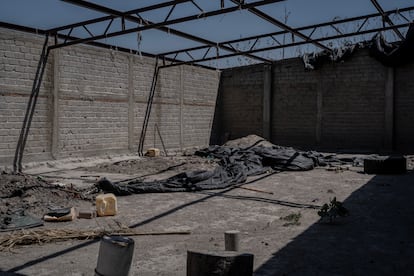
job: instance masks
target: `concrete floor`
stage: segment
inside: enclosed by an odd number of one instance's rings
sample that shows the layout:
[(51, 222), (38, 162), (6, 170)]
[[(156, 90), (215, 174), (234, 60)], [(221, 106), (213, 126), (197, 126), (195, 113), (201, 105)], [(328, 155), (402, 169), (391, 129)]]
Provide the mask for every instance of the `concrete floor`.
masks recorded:
[[(155, 236), (135, 236), (135, 249), (130, 275), (186, 275), (186, 250), (224, 250), (224, 231), (229, 230), (241, 230), (241, 251), (254, 254), (255, 275), (411, 275), (414, 270), (414, 175), (412, 171), (403, 175), (374, 176), (362, 173), (362, 168), (353, 167), (348, 170), (329, 171), (323, 168), (302, 172), (285, 172), (250, 178), (246, 187), (274, 193), (257, 192), (241, 188), (194, 193), (142, 194), (118, 197), (119, 214), (113, 217), (103, 217), (90, 220), (78, 219), (72, 222), (46, 224), (46, 228), (99, 229), (114, 229), (119, 222), (144, 232), (191, 231), (191, 235)], [(78, 241), (72, 240), (58, 243), (20, 247), (13, 252), (0, 252), (0, 274), (16, 275), (92, 275), (96, 265), (100, 241)], [(352, 214), (332, 225), (321, 223), (315, 209), (292, 207), (290, 203), (322, 205), (334, 197), (343, 202)], [(300, 213), (299, 225), (286, 225), (285, 216)]]

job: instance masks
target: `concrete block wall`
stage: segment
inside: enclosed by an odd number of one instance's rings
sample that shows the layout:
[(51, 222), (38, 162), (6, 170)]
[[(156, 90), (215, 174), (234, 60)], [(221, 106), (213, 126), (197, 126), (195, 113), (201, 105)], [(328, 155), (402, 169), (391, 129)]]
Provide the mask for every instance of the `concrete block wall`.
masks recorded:
[[(23, 33), (12, 32), (0, 28), (0, 135), (0, 158), (3, 162), (11, 164), (13, 155), (15, 151), (29, 96), (32, 89), (33, 79), (36, 73), (38, 62), (42, 49), (43, 39)], [(27, 138), (27, 146), (24, 151), (26, 155), (42, 159), (49, 158), (51, 151), (51, 128), (50, 111), (49, 106), (51, 102), (52, 75), (51, 75), (53, 60), (49, 58), (45, 71), (44, 80), (40, 89), (37, 102), (37, 106), (32, 123), (33, 130)]]
[(229, 69), (222, 72), (221, 82), (220, 86), (219, 97), (220, 106), (218, 108), (220, 124), (220, 140), (238, 138), (254, 133), (258, 135), (263, 135), (262, 117), (263, 103), (264, 75), (264, 67), (262, 65)]
[(181, 68), (183, 93), (182, 96), (182, 100), (181, 119), (183, 123), (181, 132), (183, 132), (181, 144), (181, 148), (198, 146), (201, 140), (203, 144), (208, 145), (211, 133), (215, 108), (217, 93), (208, 92), (211, 90), (211, 83), (215, 83), (217, 86), (215, 87), (217, 91), (219, 78), (216, 77), (220, 74), (215, 71), (211, 71), (205, 72), (196, 67), (188, 66)]
[(318, 73), (309, 71), (310, 75), (305, 74), (299, 60), (289, 60), (275, 66), (273, 73), (273, 80), (272, 84), (273, 90), (271, 118), (272, 123), (271, 126), (272, 140), (282, 145), (298, 146), (306, 144), (314, 146), (317, 142), (317, 113)]
[(57, 156), (66, 156), (78, 152), (88, 152), (92, 153), (101, 150), (116, 150), (128, 148), (128, 59), (126, 55), (119, 55), (111, 51), (98, 51), (91, 47), (76, 47), (72, 48), (62, 49), (53, 52), (58, 69), (55, 76), (58, 104), (58, 124), (56, 128), (59, 137), (56, 152)]
[(285, 145), (309, 148), (340, 149), (371, 149), (376, 150), (386, 147), (383, 145), (385, 94), (386, 68), (370, 57), (366, 51), (360, 51), (355, 53), (351, 60), (337, 64), (324, 64), (320, 69), (313, 71), (305, 71), (301, 59), (292, 59), (274, 64), (273, 87), (273, 111), (272, 140)]
[[(78, 45), (51, 51), (45, 73), (32, 125), (25, 150), (23, 162), (40, 161), (55, 158), (90, 156), (103, 154), (136, 152), (154, 71), (155, 59), (82, 45)], [(154, 126), (156, 122), (168, 150), (175, 151), (192, 146), (206, 146), (209, 139), (219, 81), (219, 72), (198, 67), (182, 66), (162, 69), (160, 72), (145, 143), (145, 148), (154, 146)], [(0, 165), (11, 165), (42, 47), (45, 38), (36, 35), (0, 28)], [(157, 134), (155, 138), (155, 146), (162, 148)]]
[(414, 64), (407, 65), (396, 68), (394, 73), (395, 77), (394, 85), (395, 101), (394, 105), (395, 115), (395, 137), (394, 142), (396, 149), (403, 151), (409, 149), (414, 152), (414, 129), (413, 125), (414, 119)]
[[(262, 135), (265, 125), (263, 119), (266, 112), (270, 115), (271, 141), (276, 144), (307, 149), (365, 151), (388, 151), (392, 149), (402, 151), (414, 151), (414, 132), (410, 126), (414, 115), (414, 85), (413, 81), (414, 65), (409, 65), (396, 68), (387, 68), (371, 57), (367, 50), (358, 50), (351, 59), (341, 63), (325, 64), (318, 70), (306, 71), (301, 60), (297, 58), (279, 61), (272, 65), (271, 85), (267, 84), (263, 72), (264, 64), (230, 69), (223, 72), (219, 92), (220, 105), (218, 108), (222, 122), (218, 136), (231, 132), (231, 139), (250, 134)], [(258, 99), (266, 93), (266, 86), (270, 87), (267, 93), (271, 93), (270, 111), (266, 111), (266, 101), (262, 102)], [(256, 93), (256, 98), (250, 99), (243, 85), (247, 80), (253, 84), (251, 94)], [(255, 118), (255, 128), (247, 120), (239, 120), (236, 118)], [(257, 106), (251, 110), (251, 105)]]

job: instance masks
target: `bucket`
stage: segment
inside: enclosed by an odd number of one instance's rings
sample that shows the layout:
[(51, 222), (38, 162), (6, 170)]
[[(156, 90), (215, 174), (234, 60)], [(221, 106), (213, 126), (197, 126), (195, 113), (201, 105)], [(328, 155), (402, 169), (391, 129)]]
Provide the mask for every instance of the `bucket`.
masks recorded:
[(99, 253), (98, 257), (97, 266), (95, 270), (95, 276), (127, 276), (129, 272), (132, 260), (134, 248), (134, 240), (130, 238), (119, 236), (103, 236), (100, 243)]

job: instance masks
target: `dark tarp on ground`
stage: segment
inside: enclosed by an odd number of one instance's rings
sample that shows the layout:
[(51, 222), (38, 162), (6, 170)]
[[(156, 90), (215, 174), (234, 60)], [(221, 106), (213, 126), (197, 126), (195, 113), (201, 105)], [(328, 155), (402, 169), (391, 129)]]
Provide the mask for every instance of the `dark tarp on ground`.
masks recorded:
[(20, 230), (21, 229), (31, 228), (41, 226), (43, 225), (43, 221), (26, 213), (24, 209), (20, 209), (13, 212), (9, 212), (5, 214), (1, 214), (0, 217), (0, 232)]
[(290, 148), (275, 146), (269, 147), (257, 146), (253, 146), (246, 149), (221, 146), (212, 146), (196, 152), (195, 154), (204, 157), (212, 157), (218, 159), (219, 166), (213, 170), (209, 171), (194, 171), (181, 173), (164, 180), (145, 182), (139, 180), (135, 180), (124, 183), (113, 183), (106, 179), (103, 179), (98, 182), (98, 187), (104, 191), (113, 193), (116, 195), (128, 195), (138, 193), (182, 192), (217, 189), (221, 189), (245, 182), (248, 176), (257, 175), (264, 173), (272, 169), (278, 171), (299, 171), (310, 170), (317, 166), (324, 166), (328, 164), (354, 164), (354, 159), (338, 159), (333, 156), (325, 156), (316, 152), (303, 152)]
[(414, 62), (414, 23), (412, 23), (409, 28), (407, 32), (405, 40), (395, 44), (388, 44), (385, 40), (381, 33), (376, 34), (373, 38), (371, 42), (370, 48), (370, 52), (371, 56), (380, 61), (383, 65), (391, 67), (404, 65), (409, 63)]

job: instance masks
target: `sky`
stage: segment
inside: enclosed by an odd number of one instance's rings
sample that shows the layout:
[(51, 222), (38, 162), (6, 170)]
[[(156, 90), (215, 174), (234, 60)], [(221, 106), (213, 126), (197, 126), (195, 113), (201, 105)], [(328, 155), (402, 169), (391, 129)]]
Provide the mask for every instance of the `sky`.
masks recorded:
[[(293, 27), (298, 27), (367, 14), (377, 12), (370, 0), (287, 0), (259, 7), (258, 9)], [(93, 11), (58, 0), (0, 0), (0, 21), (41, 29), (48, 29), (99, 17), (106, 15), (99, 12)], [(244, 10), (238, 10), (233, 13), (211, 17), (204, 19), (171, 25), (175, 29), (189, 33), (215, 42), (219, 42), (272, 32), (279, 31), (279, 28), (267, 22)], [(114, 38), (108, 38), (100, 41), (105, 43), (156, 54), (201, 45), (195, 42), (177, 37), (173, 35), (155, 30), (148, 30), (140, 33), (140, 43), (136, 33)], [(163, 0), (89, 0), (91, 2), (121, 11), (125, 11), (167, 1)], [(314, 45), (301, 46), (284, 50), (280, 49), (263, 53), (256, 54), (274, 60), (318, 50)], [(177, 6), (171, 14), (170, 19), (202, 13), (199, 9), (189, 2)], [(378, 0), (384, 10), (413, 6), (414, 0)], [(157, 11), (142, 13), (141, 17), (154, 22), (162, 22), (170, 11), (168, 7)], [(205, 12), (220, 9), (220, 0), (195, 0), (198, 6)], [(102, 33), (107, 24), (96, 24), (90, 27), (91, 32), (95, 34)], [(264, 39), (258, 41), (255, 47), (271, 46), (276, 42)], [(204, 64), (213, 66), (218, 64), (221, 68), (230, 62), (225, 60), (217, 61), (213, 60)], [(71, 34), (80, 37), (87, 36), (86, 31), (80, 28), (75, 30)], [(248, 50), (254, 42), (250, 41), (242, 44), (235, 45), (242, 50)], [(332, 28), (320, 30), (314, 36), (322, 36), (333, 32)], [(275, 37), (279, 41), (292, 42), (290, 36)], [(251, 60), (238, 58), (232, 60), (243, 65)], [(326, 41), (332, 46), (340, 46), (334, 43), (346, 43), (342, 41)], [(229, 0), (225, 0), (225, 8), (234, 6)], [(408, 13), (409, 20), (414, 20), (414, 13)], [(349, 28), (355, 28), (359, 26), (340, 26), (345, 29)], [(369, 25), (381, 24), (381, 22), (368, 22)], [(127, 23), (127, 27), (136, 27), (131, 23)], [(402, 19), (397, 16), (392, 19), (398, 21)], [(119, 25), (115, 22), (111, 28), (115, 28)], [(188, 59), (188, 56), (178, 56), (182, 59)], [(246, 0), (245, 2), (255, 2), (259, 0)], [(193, 54), (203, 55), (203, 52)], [(350, 42), (357, 42), (356, 38)], [(214, 55), (213, 51), (207, 55)], [(359, 39), (370, 38), (366, 36)]]

